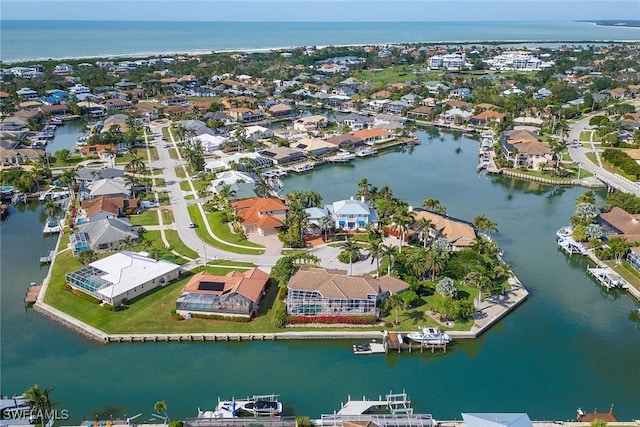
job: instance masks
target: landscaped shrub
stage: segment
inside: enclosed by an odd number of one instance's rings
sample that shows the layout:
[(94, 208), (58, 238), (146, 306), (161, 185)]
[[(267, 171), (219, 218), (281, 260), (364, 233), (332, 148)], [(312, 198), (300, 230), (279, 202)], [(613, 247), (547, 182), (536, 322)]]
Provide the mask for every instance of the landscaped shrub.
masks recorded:
[(71, 292), (75, 295), (85, 300), (96, 304), (100, 304), (101, 302), (102, 301), (82, 291), (70, 287)]
[(191, 316), (193, 318), (203, 319), (218, 320), (223, 320), (236, 322), (245, 323), (251, 321), (251, 319), (247, 317), (237, 316), (226, 316), (215, 314), (210, 314), (192, 313)]
[(175, 320), (181, 321), (184, 320), (184, 317), (175, 310), (172, 310), (171, 315), (171, 317)]
[(292, 324), (342, 324), (365, 325), (371, 325), (376, 323), (376, 317), (372, 315), (366, 315), (362, 316), (287, 316), (287, 323)]
[(348, 264), (351, 263), (349, 262), (354, 263), (359, 261), (362, 259), (362, 255), (360, 251), (361, 250), (356, 249), (353, 251), (344, 251), (340, 252), (337, 258), (340, 262)]
[(640, 176), (640, 165), (626, 153), (624, 151), (613, 149), (605, 149), (602, 154), (602, 158), (606, 161), (614, 166), (619, 168), (623, 172), (634, 180), (637, 180)]
[(457, 298), (458, 290), (454, 281), (448, 277), (444, 277), (440, 280), (439, 280), (436, 286), (436, 291), (439, 295), (453, 298)]
[(287, 323), (287, 316), (286, 305), (282, 300), (277, 300), (274, 304), (275, 315), (274, 318), (274, 326), (278, 328), (284, 328)]

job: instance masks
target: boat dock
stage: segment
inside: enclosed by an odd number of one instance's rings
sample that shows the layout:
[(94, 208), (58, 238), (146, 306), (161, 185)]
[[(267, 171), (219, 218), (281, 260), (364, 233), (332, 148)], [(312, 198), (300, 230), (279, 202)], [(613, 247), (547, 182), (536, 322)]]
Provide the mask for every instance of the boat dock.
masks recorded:
[(55, 250), (51, 250), (48, 255), (40, 257), (40, 264), (47, 264), (51, 263), (55, 256), (56, 252)]
[(572, 237), (566, 236), (566, 237), (558, 239), (558, 246), (563, 250), (570, 255), (577, 254), (583, 255), (587, 255), (588, 253), (587, 249), (580, 243), (574, 240)]
[(415, 350), (419, 350), (422, 355), (425, 349), (430, 350), (432, 354), (437, 349), (442, 349), (446, 354), (447, 344), (446, 342), (434, 344), (415, 343), (407, 337), (407, 334), (391, 332), (383, 334), (383, 344), (387, 353), (391, 350), (395, 350), (399, 353), (405, 350), (410, 353)]
[(42, 285), (38, 285), (34, 282), (32, 282), (28, 287), (24, 299), (25, 307), (29, 307), (33, 305), (37, 300), (39, 294), (42, 287)]
[(626, 289), (628, 286), (625, 280), (620, 276), (608, 268), (587, 268), (588, 273), (598, 280), (600, 284), (607, 288), (609, 290), (613, 288)]

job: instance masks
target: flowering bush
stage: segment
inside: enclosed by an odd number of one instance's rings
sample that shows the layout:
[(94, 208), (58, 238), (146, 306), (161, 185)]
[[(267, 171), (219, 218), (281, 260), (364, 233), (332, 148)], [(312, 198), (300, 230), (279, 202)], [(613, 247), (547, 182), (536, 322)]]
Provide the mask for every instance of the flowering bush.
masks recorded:
[(292, 324), (349, 324), (364, 325), (375, 324), (376, 320), (376, 317), (372, 315), (365, 315), (361, 316), (287, 316), (287, 323)]

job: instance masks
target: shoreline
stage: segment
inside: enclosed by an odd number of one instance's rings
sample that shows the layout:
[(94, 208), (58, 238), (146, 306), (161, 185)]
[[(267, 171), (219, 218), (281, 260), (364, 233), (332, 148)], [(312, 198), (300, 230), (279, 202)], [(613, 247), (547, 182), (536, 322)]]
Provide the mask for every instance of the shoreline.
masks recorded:
[[(195, 56), (202, 55), (210, 55), (235, 52), (248, 54), (257, 53), (265, 53), (292, 50), (305, 47), (305, 45), (292, 45), (288, 46), (259, 47), (255, 48), (246, 47), (236, 48), (228, 48), (217, 50), (202, 49), (130, 52), (122, 53), (107, 53), (90, 55), (48, 57), (30, 57), (14, 59), (2, 59), (0, 63), (8, 65), (36, 61), (63, 61), (67, 60), (76, 61), (95, 59), (104, 59), (108, 60), (119, 59), (134, 59), (173, 55)], [(372, 43), (335, 44), (321, 45), (313, 45), (317, 49), (324, 49), (330, 47), (342, 48), (349, 47), (380, 46), (405, 44), (430, 46), (449, 45), (470, 45), (474, 44), (487, 45), (515, 45), (523, 43), (529, 43), (538, 45), (551, 44), (569, 44), (573, 45), (592, 44), (609, 44), (640, 43), (640, 38), (632, 40), (567, 40), (537, 40), (533, 39), (511, 40), (504, 41), (475, 39), (463, 40), (445, 40), (418, 42), (405, 42), (401, 41)], [(594, 25), (600, 25), (594, 22), (585, 21)], [(640, 27), (624, 27), (628, 28), (640, 28)]]

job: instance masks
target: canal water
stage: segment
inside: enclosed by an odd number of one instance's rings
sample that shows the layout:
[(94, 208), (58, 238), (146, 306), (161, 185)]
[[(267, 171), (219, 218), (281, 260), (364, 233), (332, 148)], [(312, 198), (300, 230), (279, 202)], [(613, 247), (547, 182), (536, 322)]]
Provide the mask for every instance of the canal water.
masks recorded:
[(222, 343), (157, 343), (100, 345), (87, 340), (24, 308), (22, 302), (27, 283), (43, 279), (47, 271), (38, 266), (38, 258), (55, 246), (55, 239), (42, 237), (37, 205), (31, 205), (15, 210), (1, 227), (1, 392), (7, 394), (22, 392), (34, 383), (55, 388), (52, 394), (58, 409), (68, 409), (74, 424), (99, 413), (118, 415), (143, 414), (137, 422), (149, 421), (155, 401), (165, 399), (172, 419), (195, 416), (198, 408), (212, 409), (218, 396), (226, 398), (277, 392), (290, 410), (313, 417), (336, 410), (347, 397), (371, 396), (406, 390), (418, 411), (432, 413), (437, 419), (460, 419), (460, 412), (528, 412), (532, 419), (559, 420), (574, 418), (577, 409), (607, 411), (612, 403), (620, 420), (637, 419), (640, 406), (640, 373), (636, 367), (640, 348), (640, 327), (628, 317), (637, 304), (624, 293), (606, 293), (585, 274), (586, 262), (576, 256), (569, 258), (555, 248), (555, 231), (567, 222), (577, 197), (585, 191), (579, 188), (563, 189), (476, 174), (477, 142), (463, 136), (456, 140), (451, 134), (429, 139), (425, 133), (418, 133), (423, 144), (343, 165), (325, 166), (305, 175), (285, 177), (285, 190), (314, 189), (322, 194), (326, 203), (355, 194), (359, 180), (364, 177), (378, 187), (388, 185), (396, 196), (418, 207), (425, 198), (438, 198), (451, 216), (469, 220), (482, 213), (497, 221), (499, 231), (495, 236), (519, 278), (531, 293), (528, 301), (478, 339), (454, 342), (447, 353), (353, 356), (350, 341), (297, 341)]
[(55, 136), (52, 142), (47, 145), (47, 150), (52, 156), (57, 151), (63, 149), (68, 149), (73, 154), (75, 151), (75, 146), (78, 137), (84, 134), (84, 122), (81, 120), (74, 120), (72, 121), (66, 121), (65, 124), (56, 128)]

